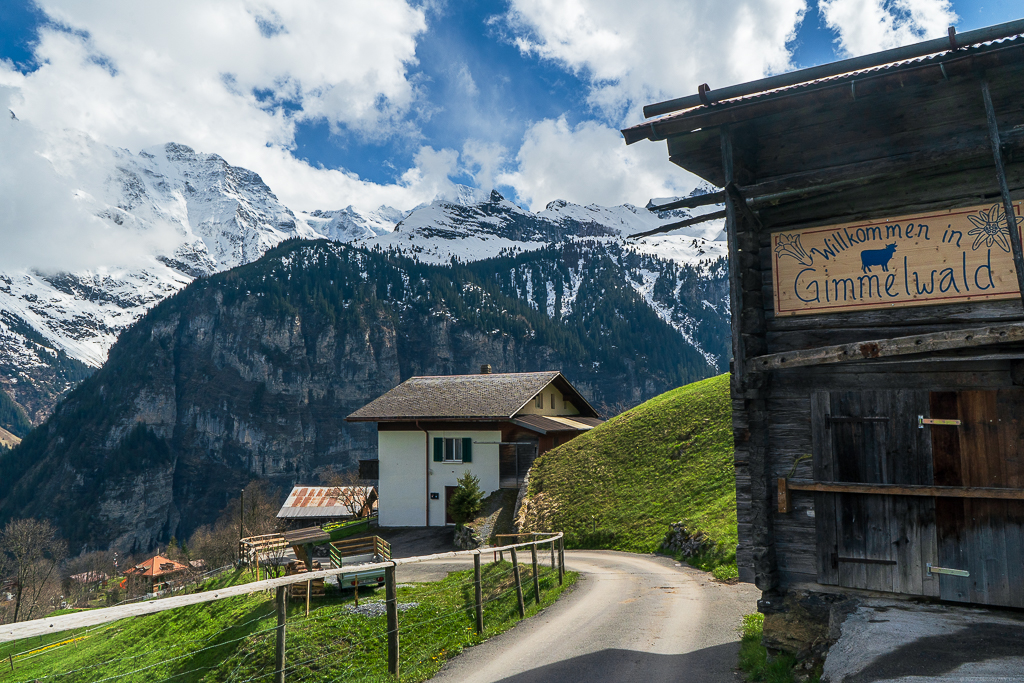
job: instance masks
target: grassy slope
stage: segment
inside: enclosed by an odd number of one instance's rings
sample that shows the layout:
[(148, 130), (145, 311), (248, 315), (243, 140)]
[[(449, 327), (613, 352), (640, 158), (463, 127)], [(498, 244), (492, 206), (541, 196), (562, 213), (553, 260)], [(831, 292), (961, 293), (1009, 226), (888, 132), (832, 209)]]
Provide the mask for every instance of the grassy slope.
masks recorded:
[[(106, 624), (95, 628), (0, 644), (1, 680), (21, 683), (56, 675), (69, 683), (91, 683), (107, 679), (123, 683), (147, 683), (157, 680), (172, 680), (176, 683), (204, 683), (270, 679), (274, 658), (276, 617), (273, 593), (258, 593)], [(439, 583), (402, 584), (398, 591), (399, 604), (417, 603), (399, 614), (402, 681), (414, 682), (429, 679), (448, 658), (509, 628), (519, 621), (510, 562), (483, 564), (482, 579), (485, 608), (485, 632), (479, 635), (474, 632), (472, 570), (452, 573)], [(330, 587), (325, 597), (311, 599), (311, 615), (305, 619), (303, 599), (289, 601), (287, 644), (289, 680), (316, 681), (394, 681), (386, 673), (386, 618), (359, 616), (346, 610), (353, 602), (352, 592), (342, 593)], [(539, 575), (542, 597), (540, 606), (533, 601), (531, 569), (527, 563), (523, 576), (528, 618), (551, 604), (578, 576), (567, 571), (563, 588), (558, 586), (556, 571), (542, 566)], [(206, 589), (246, 582), (252, 577), (246, 572), (237, 572), (207, 583)], [(383, 601), (383, 590), (361, 590), (361, 602)], [(14, 672), (9, 672), (7, 656), (13, 654)]]
[(537, 459), (531, 472), (525, 530), (564, 529), (569, 547), (606, 548), (637, 552), (657, 551), (671, 523), (680, 521), (710, 537), (720, 547), (720, 561), (729, 562), (734, 557), (737, 532), (729, 376), (722, 375), (672, 390), (614, 418)]

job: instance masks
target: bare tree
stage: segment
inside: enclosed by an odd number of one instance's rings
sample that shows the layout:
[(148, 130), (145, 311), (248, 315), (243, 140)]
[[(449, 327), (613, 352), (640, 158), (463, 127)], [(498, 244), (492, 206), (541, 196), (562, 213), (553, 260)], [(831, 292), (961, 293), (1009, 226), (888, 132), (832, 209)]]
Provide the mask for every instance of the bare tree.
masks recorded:
[(6, 555), (8, 568), (14, 575), (15, 608), (12, 621), (31, 619), (42, 607), (44, 592), (60, 586), (60, 577), (57, 568), (66, 556), (66, 542), (57, 536), (56, 530), (48, 520), (19, 519), (10, 521), (0, 535), (0, 554)]
[(241, 499), (237, 497), (230, 501), (214, 524), (202, 526), (195, 531), (188, 542), (189, 559), (204, 559), (208, 567), (214, 568), (232, 564), (238, 560), (239, 532), (245, 537), (259, 536), (279, 532), (281, 523), (276, 516), (279, 509), (279, 496), (277, 491), (270, 491), (264, 482), (254, 480), (244, 489)]
[(367, 504), (372, 487), (366, 486), (355, 471), (341, 473), (329, 466), (320, 473), (321, 480), (326, 482), (326, 486), (330, 486), (329, 495), (337, 499), (349, 512), (352, 517), (360, 517), (369, 513)]

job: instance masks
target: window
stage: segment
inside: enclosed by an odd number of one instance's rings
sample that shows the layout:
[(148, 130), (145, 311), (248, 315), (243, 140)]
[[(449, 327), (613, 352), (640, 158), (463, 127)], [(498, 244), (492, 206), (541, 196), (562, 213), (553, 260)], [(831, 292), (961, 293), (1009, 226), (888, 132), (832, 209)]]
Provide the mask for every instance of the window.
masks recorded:
[(550, 405), (551, 409), (555, 409), (556, 405), (555, 399), (555, 395), (553, 392), (550, 396)]
[(455, 438), (435, 437), (433, 440), (433, 460), (436, 462), (459, 462), (468, 463), (472, 461), (472, 437)]
[(463, 460), (462, 453), (462, 440), (454, 438), (445, 438), (444, 460), (450, 462), (460, 462)]
[(535, 403), (535, 407), (539, 409), (543, 409), (544, 405), (543, 394), (541, 393), (536, 396)]

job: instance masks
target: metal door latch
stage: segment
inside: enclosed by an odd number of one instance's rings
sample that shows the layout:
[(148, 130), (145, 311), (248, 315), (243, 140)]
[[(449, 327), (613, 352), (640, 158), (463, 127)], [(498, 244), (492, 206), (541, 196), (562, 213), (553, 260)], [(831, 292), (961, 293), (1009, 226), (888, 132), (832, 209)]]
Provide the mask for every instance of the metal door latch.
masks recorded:
[(933, 566), (930, 562), (926, 564), (927, 570), (927, 575), (930, 576), (933, 574), (943, 574), (961, 577), (969, 577), (970, 575), (968, 571), (964, 570), (953, 569)]
[(926, 418), (922, 415), (918, 415), (918, 425), (919, 429), (922, 429), (926, 426), (961, 426), (961, 420), (957, 419), (940, 419)]

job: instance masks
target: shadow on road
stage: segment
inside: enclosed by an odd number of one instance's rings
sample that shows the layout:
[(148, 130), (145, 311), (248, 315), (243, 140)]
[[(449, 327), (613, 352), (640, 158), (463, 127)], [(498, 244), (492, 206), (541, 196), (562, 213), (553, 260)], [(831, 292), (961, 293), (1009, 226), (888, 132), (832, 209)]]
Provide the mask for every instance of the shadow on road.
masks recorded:
[(495, 683), (591, 683), (598, 681), (609, 683), (658, 683), (663, 681), (705, 683), (734, 682), (742, 679), (735, 671), (739, 643), (728, 643), (698, 650), (684, 654), (666, 655), (619, 649), (607, 649), (540, 667), (499, 680)]

